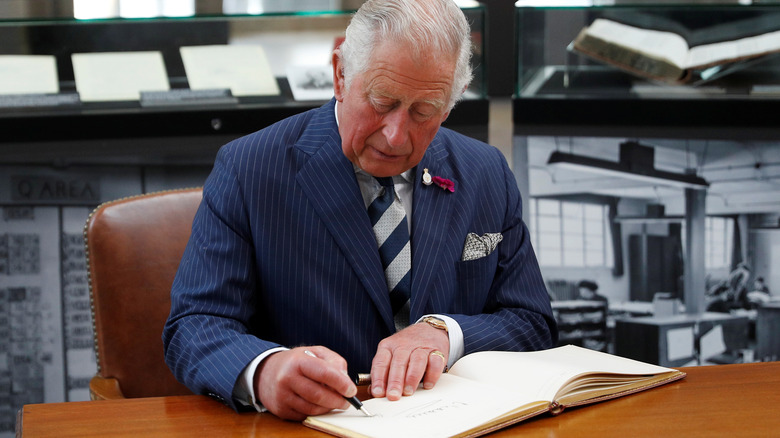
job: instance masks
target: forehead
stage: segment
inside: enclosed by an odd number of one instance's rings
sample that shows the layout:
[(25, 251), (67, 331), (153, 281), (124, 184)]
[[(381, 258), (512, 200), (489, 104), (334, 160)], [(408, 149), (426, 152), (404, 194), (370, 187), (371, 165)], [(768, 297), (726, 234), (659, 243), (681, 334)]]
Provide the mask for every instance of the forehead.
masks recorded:
[(454, 79), (455, 57), (427, 56), (415, 56), (415, 51), (406, 44), (388, 41), (379, 44), (375, 49), (371, 58), (370, 66), (363, 75), (366, 94), (391, 97), (401, 100), (423, 101), (436, 100), (448, 101), (452, 88)]

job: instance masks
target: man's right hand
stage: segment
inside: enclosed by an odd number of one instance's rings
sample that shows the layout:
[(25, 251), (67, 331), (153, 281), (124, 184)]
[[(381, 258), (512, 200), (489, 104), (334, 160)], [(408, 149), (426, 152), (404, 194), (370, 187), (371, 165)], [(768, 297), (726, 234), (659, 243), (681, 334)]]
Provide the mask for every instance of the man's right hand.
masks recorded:
[[(266, 358), (257, 369), (254, 376), (255, 393), (263, 406), (278, 417), (290, 420), (301, 421), (308, 416), (324, 414), (334, 409), (347, 409), (350, 405), (343, 397), (353, 397), (358, 390), (347, 374), (347, 363), (341, 356), (325, 347), (319, 346), (311, 346), (292, 349), (275, 353)], [(304, 352), (309, 351), (312, 355)]]

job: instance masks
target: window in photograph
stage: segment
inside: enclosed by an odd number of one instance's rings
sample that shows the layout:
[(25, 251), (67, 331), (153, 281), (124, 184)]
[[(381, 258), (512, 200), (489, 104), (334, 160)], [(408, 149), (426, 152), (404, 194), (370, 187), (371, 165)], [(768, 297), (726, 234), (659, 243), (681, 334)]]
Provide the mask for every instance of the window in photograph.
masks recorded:
[(542, 199), (532, 199), (530, 203), (530, 224), (532, 240), (540, 265), (545, 266), (574, 267), (611, 267), (613, 263), (612, 245), (608, 225), (608, 207), (604, 205)]
[(730, 268), (731, 262), (731, 257), (734, 233), (734, 222), (732, 218), (714, 217), (707, 217), (705, 221), (705, 268), (709, 269)]

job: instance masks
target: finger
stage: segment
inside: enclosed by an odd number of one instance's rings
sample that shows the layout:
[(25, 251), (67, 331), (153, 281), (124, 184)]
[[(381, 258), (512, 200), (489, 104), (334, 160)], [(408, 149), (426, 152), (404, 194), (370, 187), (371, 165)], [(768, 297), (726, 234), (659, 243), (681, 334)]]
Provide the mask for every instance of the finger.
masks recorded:
[(392, 358), (392, 354), (389, 349), (384, 348), (380, 345), (372, 361), (371, 372), (371, 393), (373, 397), (380, 398), (385, 396), (385, 391), (390, 365)]
[(290, 388), (295, 396), (290, 404), (297, 411), (305, 413), (309, 415), (317, 415), (313, 412), (326, 412), (335, 409), (346, 409), (350, 406), (346, 401), (343, 396), (329, 387), (311, 380), (305, 379), (299, 379), (291, 384)]
[[(345, 371), (346, 363), (341, 357), (324, 347), (307, 347), (302, 350), (300, 366), (300, 371), (303, 376), (318, 384), (326, 387), (331, 391), (335, 392), (337, 396), (353, 397), (357, 392), (357, 388)], [(325, 360), (317, 356), (317, 353), (322, 354), (330, 358), (330, 360)]]
[(330, 389), (304, 375), (302, 369), (303, 363), (315, 361), (325, 365), (324, 361), (307, 356), (298, 351), (289, 350), (275, 353), (266, 358), (258, 368), (255, 384), (255, 389), (259, 402), (272, 412), (281, 418), (299, 420), (308, 415), (314, 415), (327, 412), (332, 409), (346, 407), (344, 399)]
[(345, 377), (337, 377), (338, 384), (324, 382), (345, 397), (353, 397), (357, 392), (357, 387), (349, 376), (347, 361), (339, 354), (323, 346), (313, 346), (304, 348), (304, 353), (308, 355), (313, 355), (323, 360), (340, 372)]
[(392, 401), (399, 400), (403, 394), (404, 386), (406, 379), (406, 374), (409, 363), (411, 352), (408, 348), (397, 348), (392, 351), (392, 358), (388, 374), (386, 395), (387, 399)]
[(428, 366), (428, 356), (431, 350), (426, 348), (419, 348), (412, 351), (406, 372), (403, 395), (408, 396), (413, 395), (424, 375)]
[(348, 369), (347, 362), (342, 356), (326, 347), (322, 346), (312, 346), (304, 348), (304, 351), (309, 351), (317, 357), (331, 364), (341, 370), (346, 374)]
[(427, 358), (427, 367), (423, 381), (423, 389), (430, 389), (434, 387), (446, 368), (447, 360), (444, 353), (438, 350), (435, 350), (430, 352)]
[[(293, 392), (287, 399), (285, 404), (283, 406), (283, 411), (277, 415), (283, 418), (299, 421), (304, 420), (307, 416), (324, 414), (329, 412), (333, 409), (348, 409), (348, 403), (344, 402), (344, 405), (334, 408), (319, 405), (308, 400), (304, 394), (300, 394)], [(341, 398), (342, 402), (345, 399)]]

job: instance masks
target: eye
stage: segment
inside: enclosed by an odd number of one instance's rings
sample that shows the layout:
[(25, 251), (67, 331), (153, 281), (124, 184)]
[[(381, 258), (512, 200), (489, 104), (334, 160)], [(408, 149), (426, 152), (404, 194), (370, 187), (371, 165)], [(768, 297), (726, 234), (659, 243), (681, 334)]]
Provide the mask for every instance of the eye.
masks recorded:
[(419, 121), (424, 121), (429, 119), (433, 117), (436, 113), (436, 109), (429, 105), (423, 105), (421, 106), (416, 106), (412, 112), (413, 118)]
[(371, 104), (376, 111), (380, 113), (385, 113), (391, 111), (395, 106), (396, 102), (392, 100), (388, 99), (376, 98), (371, 99)]
[(414, 112), (412, 116), (413, 119), (417, 122), (424, 122), (428, 120), (433, 116), (431, 115), (418, 112)]
[(375, 107), (379, 112), (389, 112), (394, 107), (390, 104), (376, 104)]

